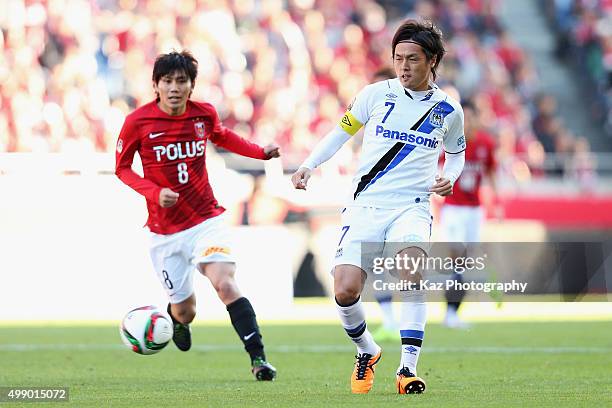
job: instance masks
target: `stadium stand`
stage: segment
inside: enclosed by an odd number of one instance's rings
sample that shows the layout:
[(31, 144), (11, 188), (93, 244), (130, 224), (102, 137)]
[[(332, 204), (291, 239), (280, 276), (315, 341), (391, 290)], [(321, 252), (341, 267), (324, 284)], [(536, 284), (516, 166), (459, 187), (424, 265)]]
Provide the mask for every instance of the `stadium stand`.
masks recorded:
[[(184, 47), (192, 50), (200, 62), (200, 74), (193, 97), (212, 101), (219, 109), (226, 124), (262, 143), (274, 138), (282, 147), (290, 165), (297, 165), (319, 137), (332, 126), (358, 89), (366, 83), (375, 69), (389, 60), (388, 39), (401, 16), (387, 15), (384, 2), (345, 0), (340, 2), (321, 0), (214, 1), (208, 2), (184, 1), (162, 6), (160, 2), (107, 0), (94, 3), (83, 0), (34, 2), (21, 0), (5, 3), (0, 18), (0, 46), (3, 50), (0, 66), (0, 152), (110, 152), (124, 117), (134, 107), (153, 98), (148, 74), (157, 52)], [(553, 110), (541, 111), (555, 104), (548, 97), (532, 93), (538, 80), (530, 59), (504, 31), (493, 11), (498, 2), (449, 0), (404, 2), (405, 15), (429, 16), (440, 24), (447, 36), (449, 50), (442, 72), (443, 83), (455, 84), (463, 96), (475, 100), (483, 120), (499, 138), (500, 152), (509, 163), (501, 168), (528, 168), (534, 176), (541, 174), (546, 153), (557, 152), (580, 156), (589, 145), (560, 127)], [(350, 154), (342, 158), (341, 170), (353, 160)], [(68, 4), (73, 12), (62, 13)], [(555, 172), (565, 172), (565, 164)]]
[(589, 101), (593, 119), (605, 126), (605, 130), (608, 137), (612, 139), (612, 2), (608, 0), (595, 1), (575, 0), (556, 1), (552, 0), (547, 0), (542, 3), (551, 26), (555, 30), (557, 38), (557, 56), (571, 64), (584, 80), (590, 92), (596, 96)]

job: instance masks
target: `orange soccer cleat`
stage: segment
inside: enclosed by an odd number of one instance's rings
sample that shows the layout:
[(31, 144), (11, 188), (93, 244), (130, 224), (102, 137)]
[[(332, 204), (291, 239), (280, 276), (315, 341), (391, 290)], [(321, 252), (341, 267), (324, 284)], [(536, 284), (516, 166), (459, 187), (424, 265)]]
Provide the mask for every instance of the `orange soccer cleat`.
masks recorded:
[(367, 353), (359, 354), (356, 358), (355, 366), (351, 378), (351, 391), (355, 394), (364, 394), (369, 392), (373, 385), (374, 379), (374, 367), (380, 360), (382, 351), (380, 351), (375, 355), (373, 356)]
[(424, 392), (426, 387), (424, 380), (412, 373), (407, 367), (403, 367), (397, 374), (396, 380), (397, 388), (399, 394), (419, 394)]

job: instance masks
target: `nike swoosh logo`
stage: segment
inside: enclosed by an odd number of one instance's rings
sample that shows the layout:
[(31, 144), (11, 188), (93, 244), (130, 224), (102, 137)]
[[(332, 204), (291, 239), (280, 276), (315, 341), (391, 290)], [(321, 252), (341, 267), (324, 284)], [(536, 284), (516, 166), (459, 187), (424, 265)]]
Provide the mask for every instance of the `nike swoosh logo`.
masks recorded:
[(250, 333), (249, 335), (243, 336), (243, 338), (246, 342), (248, 340), (256, 334), (255, 330), (254, 332)]
[(166, 132), (160, 132), (158, 133), (150, 133), (149, 136), (150, 139), (153, 139), (164, 134)]

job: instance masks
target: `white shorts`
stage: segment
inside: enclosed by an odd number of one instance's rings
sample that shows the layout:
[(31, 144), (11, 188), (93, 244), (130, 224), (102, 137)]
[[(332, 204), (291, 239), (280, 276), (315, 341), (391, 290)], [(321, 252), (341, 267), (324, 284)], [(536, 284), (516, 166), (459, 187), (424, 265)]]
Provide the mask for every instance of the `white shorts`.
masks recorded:
[(363, 254), (365, 259), (378, 256), (395, 256), (397, 253), (386, 253), (390, 247), (393, 251), (397, 251), (397, 246), (384, 247), (386, 242), (394, 242), (401, 243), (410, 242), (421, 248), (427, 253), (429, 252), (428, 246), (423, 244), (430, 242), (433, 217), (431, 215), (428, 202), (422, 202), (413, 204), (400, 209), (389, 209), (369, 207), (347, 207), (343, 212), (341, 218), (341, 227), (335, 259), (333, 265), (349, 264), (357, 266), (367, 272), (372, 264), (362, 265), (362, 243), (377, 243), (378, 245), (368, 244), (368, 254)]
[(199, 263), (224, 262), (235, 262), (231, 250), (231, 243), (229, 237), (229, 231), (225, 223), (225, 216), (221, 214), (183, 231), (167, 235), (150, 233), (150, 254), (156, 273), (168, 295), (171, 303), (179, 303), (185, 300), (193, 294), (193, 270)]
[(466, 206), (446, 204), (442, 206), (441, 215), (441, 222), (444, 233), (444, 239), (448, 242), (480, 242), (480, 237), (481, 227), (483, 219), (483, 212), (481, 206)]

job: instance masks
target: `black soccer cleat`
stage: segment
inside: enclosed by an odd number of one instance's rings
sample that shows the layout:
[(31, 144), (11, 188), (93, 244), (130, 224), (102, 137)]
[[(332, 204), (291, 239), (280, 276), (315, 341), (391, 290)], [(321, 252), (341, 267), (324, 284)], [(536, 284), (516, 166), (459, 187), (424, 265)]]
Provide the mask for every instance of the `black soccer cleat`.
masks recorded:
[(276, 369), (271, 364), (267, 362), (261, 357), (256, 357), (252, 362), (252, 371), (257, 381), (273, 381), (276, 377)]
[(173, 323), (173, 341), (179, 350), (184, 351), (188, 351), (191, 347), (192, 342), (191, 339), (191, 330), (189, 324), (184, 324), (178, 321), (172, 316), (171, 310), (171, 306), (172, 305), (168, 304), (167, 311), (171, 318)]

